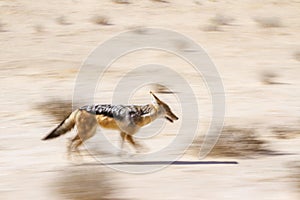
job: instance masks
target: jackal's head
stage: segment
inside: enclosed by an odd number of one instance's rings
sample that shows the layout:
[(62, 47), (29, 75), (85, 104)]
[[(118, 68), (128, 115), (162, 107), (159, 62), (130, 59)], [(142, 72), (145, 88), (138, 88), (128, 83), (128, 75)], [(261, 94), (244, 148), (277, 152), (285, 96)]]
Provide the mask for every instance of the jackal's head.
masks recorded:
[(152, 95), (153, 99), (153, 103), (158, 110), (159, 114), (160, 115), (169, 121), (173, 123), (174, 120), (178, 120), (178, 117), (172, 112), (170, 108), (166, 103), (162, 101), (155, 95), (154, 94), (151, 90), (150, 93)]

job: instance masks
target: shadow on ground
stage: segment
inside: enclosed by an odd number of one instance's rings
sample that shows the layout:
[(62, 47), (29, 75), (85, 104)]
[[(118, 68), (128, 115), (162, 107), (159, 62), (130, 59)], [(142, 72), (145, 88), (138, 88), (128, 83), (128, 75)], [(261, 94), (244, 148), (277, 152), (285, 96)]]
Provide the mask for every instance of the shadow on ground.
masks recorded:
[(120, 162), (102, 163), (89, 163), (79, 164), (82, 165), (169, 165), (167, 164), (172, 165), (210, 165), (229, 164), (238, 164), (238, 162), (234, 161), (135, 161), (131, 162)]

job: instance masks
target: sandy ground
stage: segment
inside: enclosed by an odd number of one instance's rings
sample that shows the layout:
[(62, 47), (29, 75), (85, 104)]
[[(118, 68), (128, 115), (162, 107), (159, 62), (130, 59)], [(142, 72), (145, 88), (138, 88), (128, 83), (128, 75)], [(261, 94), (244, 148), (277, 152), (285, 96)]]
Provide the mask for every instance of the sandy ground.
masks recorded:
[[(75, 0), (57, 1), (40, 1), (0, 0), (0, 39), (1, 43), (0, 70), (1, 101), (0, 106), (0, 180), (0, 199), (77, 199), (69, 194), (75, 194), (83, 185), (80, 178), (71, 181), (70, 185), (73, 190), (58, 190), (64, 187), (60, 184), (75, 167), (83, 168), (83, 174), (95, 173), (88, 191), (101, 191), (97, 193), (83, 191), (87, 199), (184, 199), (299, 199), (299, 179), (292, 179), (298, 174), (291, 166), (300, 159), (299, 136), (300, 95), (299, 91), (300, 55), (300, 2), (296, 0), (283, 1), (271, 0), (253, 2), (249, 0), (205, 1), (183, 1), (175, 0), (168, 3), (147, 0), (143, 1), (129, 0), (127, 4), (109, 0), (102, 1), (88, 0), (83, 2)], [(216, 65), (224, 83), (226, 99), (226, 112), (225, 125), (241, 128), (255, 128), (260, 138), (268, 142), (268, 148), (278, 153), (274, 155), (255, 155), (250, 158), (236, 157), (208, 157), (203, 161), (235, 161), (239, 164), (217, 164), (201, 163), (193, 165), (184, 165), (174, 164), (156, 172), (137, 175), (119, 172), (101, 165), (87, 156), (79, 160), (71, 161), (66, 158), (66, 141), (71, 134), (49, 142), (39, 140), (56, 125), (57, 121), (36, 108), (37, 104), (54, 99), (71, 100), (78, 70), (85, 59), (100, 43), (121, 32), (139, 27), (153, 27), (174, 30), (191, 38), (203, 47)], [(172, 65), (188, 77), (192, 72), (178, 59), (161, 52), (146, 52), (130, 55), (114, 64), (125, 70), (112, 70), (106, 77), (106, 85), (95, 94), (101, 104), (108, 101), (116, 81), (129, 67), (152, 62)], [(202, 109), (199, 136), (206, 130), (210, 111), (207, 92), (198, 87), (198, 97)], [(150, 150), (168, 142), (174, 135), (170, 134), (157, 137), (145, 142)], [(103, 151), (102, 142), (96, 137), (91, 140), (89, 145), (95, 150)], [(198, 161), (196, 154), (187, 152), (180, 160), (184, 161)], [(147, 96), (139, 95), (140, 101), (145, 103), (149, 100)], [(176, 131), (176, 125), (167, 127), (169, 132)], [(285, 130), (278, 135), (274, 128)], [(110, 194), (106, 197), (98, 187)], [(118, 134), (111, 139), (117, 143)], [(102, 156), (110, 156), (111, 151)], [(175, 107), (176, 112), (181, 111)]]

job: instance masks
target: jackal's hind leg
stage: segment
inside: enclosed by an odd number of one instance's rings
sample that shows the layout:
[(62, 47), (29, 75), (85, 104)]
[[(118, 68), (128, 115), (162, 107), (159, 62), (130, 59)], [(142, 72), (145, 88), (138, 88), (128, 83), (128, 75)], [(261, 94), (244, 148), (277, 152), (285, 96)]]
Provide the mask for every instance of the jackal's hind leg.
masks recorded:
[(67, 158), (69, 159), (73, 159), (73, 155), (74, 157), (73, 153), (77, 153), (75, 154), (81, 156), (81, 155), (78, 149), (77, 148), (82, 142), (81, 138), (78, 135), (78, 134), (71, 140), (70, 140), (67, 150)]
[(72, 147), (73, 150), (78, 151), (79, 146), (80, 146), (86, 141), (90, 138), (95, 135), (96, 131), (96, 124), (92, 127), (90, 127), (90, 130), (87, 130), (83, 132), (78, 132), (78, 138), (73, 142)]
[(70, 140), (67, 148), (67, 157), (69, 160), (73, 160), (74, 159), (72, 158), (76, 158), (77, 160), (77, 156), (76, 157), (74, 157), (75, 155), (75, 154), (72, 153), (76, 152), (76, 155), (79, 155), (80, 156), (81, 156), (79, 151), (74, 149), (74, 146), (78, 144), (80, 141), (81, 143), (81, 140), (79, 136), (78, 137), (78, 133), (74, 138)]
[(68, 146), (68, 152), (71, 152), (73, 148), (75, 141), (78, 141), (76, 140), (80, 139), (78, 135), (78, 134), (72, 139), (70, 139)]
[(78, 153), (79, 151), (78, 149), (80, 145), (81, 145), (87, 140), (96, 134), (97, 122), (95, 116), (86, 112), (82, 112), (78, 118), (76, 120), (77, 134), (71, 141), (68, 148), (69, 153), (73, 152), (74, 151)]

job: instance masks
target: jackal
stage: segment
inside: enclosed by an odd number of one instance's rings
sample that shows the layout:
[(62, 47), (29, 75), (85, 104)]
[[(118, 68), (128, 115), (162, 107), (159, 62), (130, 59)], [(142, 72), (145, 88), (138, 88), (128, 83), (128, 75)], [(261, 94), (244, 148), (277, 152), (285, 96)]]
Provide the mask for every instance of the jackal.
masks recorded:
[(41, 140), (46, 140), (55, 138), (68, 132), (76, 125), (77, 129), (77, 134), (71, 141), (68, 148), (69, 152), (73, 150), (77, 150), (82, 143), (93, 136), (96, 132), (97, 124), (104, 128), (109, 129), (117, 130), (120, 132), (121, 140), (121, 149), (123, 149), (124, 141), (126, 140), (136, 148), (140, 146), (139, 144), (135, 142), (132, 136), (138, 132), (140, 128), (150, 123), (158, 118), (164, 118), (171, 122), (179, 119), (171, 110), (169, 106), (158, 98), (155, 94), (150, 91), (152, 98), (152, 103), (145, 105), (112, 105), (108, 104), (92, 105), (86, 105), (74, 111), (53, 130), (45, 137)]

